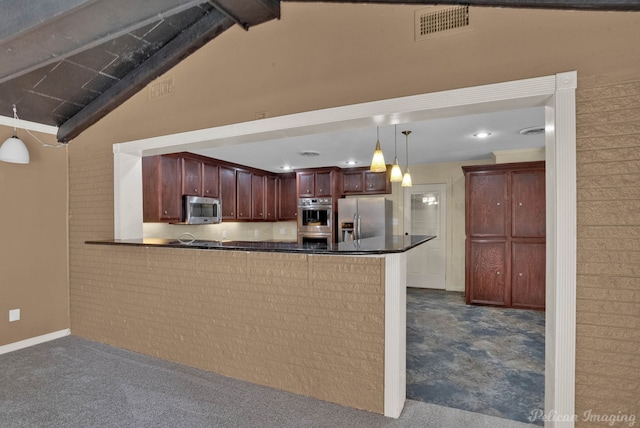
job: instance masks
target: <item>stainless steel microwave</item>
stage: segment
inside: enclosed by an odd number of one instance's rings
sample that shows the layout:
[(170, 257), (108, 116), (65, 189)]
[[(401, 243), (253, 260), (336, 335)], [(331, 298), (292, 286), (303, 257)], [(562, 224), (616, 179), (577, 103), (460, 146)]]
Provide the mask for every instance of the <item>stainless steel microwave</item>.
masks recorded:
[(212, 224), (221, 222), (221, 203), (220, 199), (216, 198), (192, 196), (185, 196), (183, 198), (183, 209), (182, 222), (186, 224)]

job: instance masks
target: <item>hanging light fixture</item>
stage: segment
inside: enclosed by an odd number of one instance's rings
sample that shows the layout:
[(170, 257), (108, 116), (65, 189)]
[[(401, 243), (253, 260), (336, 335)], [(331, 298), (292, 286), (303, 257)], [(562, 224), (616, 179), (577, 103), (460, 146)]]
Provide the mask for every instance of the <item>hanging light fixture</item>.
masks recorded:
[(379, 127), (377, 127), (377, 141), (372, 160), (370, 168), (370, 172), (386, 172), (386, 166), (382, 150), (381, 149), (379, 139)]
[(404, 130), (406, 131), (402, 131), (406, 138), (406, 167), (404, 175), (402, 179), (402, 187), (412, 187), (412, 181), (408, 165), (408, 139), (409, 133), (410, 135), (412, 131)]
[(395, 150), (394, 155), (394, 163), (391, 170), (390, 177), (390, 182), (398, 182), (402, 181), (402, 172), (398, 162), (397, 155), (397, 125), (394, 125)]
[[(24, 164), (28, 164), (30, 160), (29, 151), (25, 145), (17, 136), (17, 131), (14, 121), (14, 131), (13, 136), (8, 138), (0, 147), (0, 161), (11, 163)], [(16, 106), (13, 105), (14, 120), (18, 121)]]

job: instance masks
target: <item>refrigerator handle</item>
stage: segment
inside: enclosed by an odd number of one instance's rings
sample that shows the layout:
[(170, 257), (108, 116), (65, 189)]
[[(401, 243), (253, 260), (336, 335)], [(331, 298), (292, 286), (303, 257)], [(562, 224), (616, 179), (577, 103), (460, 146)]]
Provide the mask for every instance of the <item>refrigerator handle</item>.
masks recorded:
[(359, 214), (358, 213), (357, 224), (357, 239), (360, 240), (361, 234), (361, 218)]
[(353, 225), (352, 238), (353, 240), (357, 240), (358, 238), (358, 226), (357, 228), (358, 217), (357, 213), (354, 213), (353, 220)]

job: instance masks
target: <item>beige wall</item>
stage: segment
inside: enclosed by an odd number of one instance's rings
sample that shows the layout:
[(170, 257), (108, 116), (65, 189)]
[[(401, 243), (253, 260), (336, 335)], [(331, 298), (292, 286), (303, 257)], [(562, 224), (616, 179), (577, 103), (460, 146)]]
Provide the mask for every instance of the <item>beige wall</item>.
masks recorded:
[[(640, 234), (637, 218), (638, 125), (637, 115), (638, 95), (628, 95), (638, 84), (640, 45), (637, 41), (640, 13), (515, 10), (506, 8), (473, 8), (469, 31), (418, 42), (413, 42), (413, 6), (282, 3), (282, 18), (245, 31), (234, 27), (168, 73), (175, 78), (176, 95), (149, 103), (144, 90), (69, 144), (70, 239), (70, 290), (73, 295), (100, 278), (97, 271), (87, 273), (81, 270), (86, 263), (99, 263), (83, 241), (113, 237), (113, 168), (111, 143), (255, 119), (255, 112), (266, 111), (272, 116), (402, 96), (552, 74), (578, 70), (579, 201), (578, 206), (578, 321), (576, 411), (580, 414), (591, 407), (601, 412), (635, 411), (637, 415), (638, 355), (638, 302), (637, 239)], [(10, 276), (35, 265), (53, 269), (58, 263), (50, 258), (54, 251), (11, 265)], [(117, 283), (119, 248), (106, 248), (98, 256), (112, 269), (98, 272)], [(12, 293), (19, 293), (16, 287), (33, 288), (28, 305), (41, 305), (46, 288), (31, 278), (11, 287)], [(585, 179), (594, 170), (614, 171), (627, 170), (613, 181), (614, 186), (601, 192), (591, 189), (608, 183), (607, 177)], [(607, 123), (600, 123), (590, 110), (619, 108)], [(15, 196), (38, 191), (37, 184), (9, 191)], [(40, 239), (44, 231), (31, 229), (23, 238)], [(81, 332), (91, 338), (105, 325), (101, 324)], [(622, 249), (609, 249), (612, 237), (621, 237)], [(609, 87), (604, 96), (588, 96), (599, 86)], [(611, 136), (594, 140), (585, 137), (594, 133)], [(169, 267), (157, 266), (158, 272), (172, 273)], [(41, 331), (34, 327), (25, 334), (35, 336)], [(0, 175), (6, 183), (6, 169), (1, 165)], [(55, 184), (64, 183), (64, 178), (49, 179)], [(615, 85), (616, 81), (627, 82), (623, 89)], [(616, 145), (625, 140), (624, 151)], [(622, 94), (624, 101), (617, 102), (617, 94)], [(592, 250), (590, 244), (607, 251)], [(11, 249), (3, 242), (3, 252)]]
[[(0, 346), (68, 328), (69, 324), (68, 306), (67, 209), (67, 148), (46, 148), (24, 130), (18, 129), (18, 136), (26, 145), (30, 153), (30, 163), (25, 165), (0, 162), (0, 225), (1, 230), (0, 259)], [(14, 129), (0, 126), (0, 144), (12, 135)], [(21, 321), (9, 322), (9, 310), (20, 308)], [(31, 132), (46, 144), (56, 144), (52, 136)]]
[(593, 414), (620, 413), (640, 417), (640, 253), (640, 68), (633, 72), (581, 79), (577, 97), (577, 275), (577, 316), (576, 403), (579, 414), (593, 408)]
[(133, 247), (112, 247), (95, 245), (84, 248), (84, 264), (73, 269), (82, 286), (72, 287), (71, 308), (73, 334), (240, 379), (377, 413), (383, 413), (384, 379), (384, 297), (385, 259), (288, 254)]

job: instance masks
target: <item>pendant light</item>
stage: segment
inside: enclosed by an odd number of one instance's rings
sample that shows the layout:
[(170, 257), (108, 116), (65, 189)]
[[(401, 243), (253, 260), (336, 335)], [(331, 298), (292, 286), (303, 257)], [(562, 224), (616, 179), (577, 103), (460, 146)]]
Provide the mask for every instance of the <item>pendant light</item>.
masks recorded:
[(377, 141), (372, 160), (370, 168), (370, 172), (386, 172), (386, 166), (382, 150), (381, 149), (379, 139), (379, 127), (377, 127)]
[(397, 155), (397, 125), (394, 125), (395, 150), (394, 155), (394, 163), (391, 170), (390, 179), (391, 182), (401, 182), (403, 177), (402, 176), (402, 172), (398, 162)]
[[(13, 136), (8, 138), (0, 147), (0, 161), (11, 163), (24, 164), (28, 164), (30, 160), (29, 151), (25, 145), (17, 136), (17, 132), (14, 121), (14, 132)], [(16, 106), (13, 105), (14, 120), (18, 121)]]
[(412, 181), (408, 165), (408, 138), (409, 134), (413, 131), (404, 130), (406, 131), (402, 131), (406, 138), (406, 167), (404, 175), (402, 179), (402, 187), (412, 187)]

